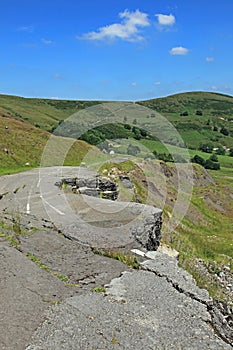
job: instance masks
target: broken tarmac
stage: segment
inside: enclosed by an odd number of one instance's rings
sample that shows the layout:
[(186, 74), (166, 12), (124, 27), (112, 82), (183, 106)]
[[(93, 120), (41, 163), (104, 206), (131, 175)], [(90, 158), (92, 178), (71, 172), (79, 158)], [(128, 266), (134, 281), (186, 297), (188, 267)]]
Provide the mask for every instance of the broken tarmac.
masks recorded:
[[(0, 239), (0, 257), (1, 269), (0, 276), (1, 298), (0, 349), (5, 350), (16, 350), (103, 349), (183, 349), (187, 350), (206, 349), (231, 349), (229, 337), (224, 341), (213, 326), (209, 306), (212, 302), (207, 292), (198, 288), (190, 275), (178, 267), (175, 259), (159, 252), (140, 257), (141, 265), (139, 270), (133, 270), (119, 261), (100, 255), (94, 254), (93, 248), (122, 249), (128, 251), (133, 248), (141, 249), (144, 253), (148, 250), (136, 239), (135, 232), (142, 238), (140, 225), (147, 222), (145, 207), (134, 211), (131, 206), (122, 208), (121, 204), (106, 203), (107, 210), (103, 210), (104, 203), (102, 199), (83, 198), (77, 207), (76, 199), (71, 195), (62, 194), (54, 185), (56, 179), (61, 178), (61, 169), (56, 168), (37, 169), (24, 173), (0, 178), (2, 198), (0, 202), (2, 213), (2, 219), (6, 224), (2, 230), (6, 235)], [(13, 247), (6, 238), (10, 221), (19, 214), (23, 235), (20, 235), (17, 248)], [(62, 176), (73, 174), (74, 168), (65, 168)], [(122, 216), (122, 221), (116, 222), (120, 212)], [(94, 290), (104, 290), (98, 294)], [(89, 230), (85, 237), (85, 228)]]

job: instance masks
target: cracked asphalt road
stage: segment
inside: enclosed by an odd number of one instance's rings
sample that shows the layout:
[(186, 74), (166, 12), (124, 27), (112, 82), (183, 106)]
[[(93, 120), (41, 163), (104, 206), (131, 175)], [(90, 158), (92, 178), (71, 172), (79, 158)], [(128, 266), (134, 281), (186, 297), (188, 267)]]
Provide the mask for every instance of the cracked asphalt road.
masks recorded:
[(50, 309), (46, 320), (38, 330), (32, 343), (26, 350), (85, 349), (133, 349), (156, 349), (160, 350), (169, 349), (176, 349), (192, 350), (196, 349), (211, 350), (218, 349), (227, 350), (232, 348), (228, 345), (215, 334), (211, 326), (211, 319), (204, 304), (178, 291), (165, 278), (157, 276), (149, 271), (136, 271), (126, 272), (119, 278), (112, 280), (105, 294), (87, 294), (68, 298), (61, 304)]
[[(139, 248), (127, 230), (127, 221), (131, 222), (132, 211), (127, 211), (116, 203), (115, 212), (111, 201), (107, 203), (102, 217), (99, 219), (99, 201), (85, 199), (75, 205), (73, 198), (61, 193), (54, 184), (56, 180), (74, 173), (78, 169), (72, 168), (63, 169), (63, 175), (58, 167), (49, 169), (36, 169), (29, 172), (0, 178), (1, 194), (0, 206), (2, 219), (5, 224), (1, 229), (6, 235), (0, 238), (0, 288), (1, 292), (0, 305), (0, 349), (5, 350), (71, 350), (130, 349), (139, 350), (144, 349), (225, 350), (232, 349), (231, 345), (218, 336), (212, 326), (208, 303), (210, 299), (207, 292), (198, 288), (190, 275), (178, 267), (175, 259), (159, 252), (153, 253), (153, 259), (142, 259), (141, 270), (132, 270), (119, 261), (93, 254), (91, 245), (103, 247), (103, 243), (112, 248)], [(5, 237), (10, 233), (8, 226), (16, 213), (20, 213), (20, 223), (25, 232), (18, 238), (18, 245), (15, 249)], [(105, 285), (106, 293), (95, 293), (92, 288)], [(117, 225), (117, 215), (121, 212), (125, 225)], [(78, 213), (84, 224), (76, 223)], [(108, 229), (109, 217), (115, 223)], [(40, 265), (28, 257), (36, 257)], [(88, 224), (88, 231), (85, 232), (84, 223)], [(77, 226), (80, 230), (81, 238), (77, 235)], [(66, 237), (60, 232), (66, 228)], [(69, 281), (62, 279), (57, 276), (67, 277)]]

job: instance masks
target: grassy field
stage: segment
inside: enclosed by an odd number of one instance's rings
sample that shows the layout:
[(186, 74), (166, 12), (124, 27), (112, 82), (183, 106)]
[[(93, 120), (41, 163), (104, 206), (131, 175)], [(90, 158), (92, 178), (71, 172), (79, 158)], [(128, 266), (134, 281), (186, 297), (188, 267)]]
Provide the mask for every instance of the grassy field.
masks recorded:
[[(158, 141), (148, 140), (142, 140), (138, 141), (144, 146), (151, 152), (156, 151), (159, 153), (168, 153), (169, 151), (173, 153), (174, 154), (185, 155), (187, 151), (179, 147), (174, 146), (170, 145), (162, 144), (162, 143)], [(219, 162), (222, 167), (229, 167), (229, 168), (233, 167), (233, 157), (231, 157), (227, 154), (225, 155), (217, 155), (218, 159)], [(196, 155), (198, 155), (205, 159), (205, 160), (209, 158), (211, 154), (197, 150), (190, 150), (189, 148), (188, 152), (189, 152), (191, 158)]]
[[(47, 143), (50, 138), (51, 134), (45, 131), (35, 127), (29, 124), (13, 118), (5, 117), (0, 117), (0, 167), (4, 173), (11, 171), (26, 167), (36, 167), (40, 165), (43, 152)], [(86, 142), (73, 140), (73, 145), (64, 159), (64, 165), (79, 165), (85, 155), (92, 146), (88, 145)], [(62, 153), (62, 149), (66, 140), (65, 138), (56, 137), (56, 149), (54, 149), (54, 153), (51, 158), (51, 165), (55, 165), (56, 155), (58, 159)], [(66, 142), (70, 143), (70, 139)]]

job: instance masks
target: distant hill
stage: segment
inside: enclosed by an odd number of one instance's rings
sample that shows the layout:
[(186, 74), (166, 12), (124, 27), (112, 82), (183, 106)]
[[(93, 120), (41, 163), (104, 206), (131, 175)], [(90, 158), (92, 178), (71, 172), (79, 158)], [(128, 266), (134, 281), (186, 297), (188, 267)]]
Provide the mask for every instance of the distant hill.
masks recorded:
[(233, 121), (233, 97), (228, 95), (210, 92), (188, 92), (171, 95), (166, 97), (153, 99), (139, 102), (139, 103), (148, 107), (148, 108), (155, 109), (159, 112), (170, 113), (181, 113), (187, 111), (190, 113), (194, 113), (194, 115), (197, 110), (201, 110), (204, 114), (209, 114), (209, 116), (222, 116), (231, 117)]
[(198, 148), (199, 144), (210, 142), (215, 146), (221, 145), (228, 147), (233, 147), (233, 97), (231, 96), (209, 92), (189, 92), (172, 95), (167, 97), (137, 102), (140, 104), (153, 110), (155, 110), (167, 118), (176, 128), (180, 133), (189, 148)]
[[(193, 149), (198, 149), (201, 144), (206, 144), (210, 143), (214, 147), (220, 147), (233, 148), (233, 97), (221, 94), (209, 92), (188, 92), (172, 95), (167, 97), (138, 102), (136, 103), (149, 108), (158, 112), (167, 118), (175, 127), (179, 132), (188, 148)], [(84, 101), (25, 98), (14, 96), (4, 95), (0, 95), (0, 110), (2, 114), (28, 123), (43, 130), (51, 132), (55, 130), (65, 120), (70, 116), (82, 109), (96, 105), (105, 101)], [(156, 127), (156, 121), (149, 115), (140, 121), (140, 125), (147, 130), (151, 130)], [(72, 127), (70, 132), (70, 125), (66, 122), (62, 127), (63, 136), (71, 135), (73, 138), (76, 135)], [(111, 137), (104, 131), (106, 138), (111, 138), (116, 126), (114, 130), (109, 130)], [(171, 139), (167, 141), (176, 145), (176, 140)], [(117, 128), (117, 133), (122, 133), (122, 137), (126, 134)], [(132, 124), (132, 120), (128, 119), (127, 123)], [(123, 118), (118, 123), (124, 123)], [(92, 125), (91, 120), (89, 120), (88, 125)]]
[(35, 126), (47, 131), (51, 131), (58, 126), (59, 122), (60, 121), (64, 120), (71, 115), (81, 109), (89, 107), (97, 104), (101, 102), (95, 101), (80, 101), (58, 100), (50, 99), (30, 98), (16, 97), (18, 96), (2, 95), (0, 93), (0, 110), (2, 110), (2, 113), (7, 113), (13, 117), (20, 120), (25, 121)]

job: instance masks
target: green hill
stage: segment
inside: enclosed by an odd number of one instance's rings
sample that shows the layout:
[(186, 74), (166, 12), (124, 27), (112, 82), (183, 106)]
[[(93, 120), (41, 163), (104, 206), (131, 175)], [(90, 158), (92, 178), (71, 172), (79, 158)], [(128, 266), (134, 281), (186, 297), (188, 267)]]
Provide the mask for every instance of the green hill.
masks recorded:
[(58, 126), (59, 122), (60, 121), (64, 120), (71, 115), (81, 109), (89, 107), (99, 103), (98, 101), (79, 101), (57, 100), (50, 99), (30, 98), (16, 97), (18, 96), (2, 95), (0, 93), (0, 109), (4, 113), (8, 113), (13, 117), (19, 120), (25, 121), (35, 126), (47, 131), (51, 131)]
[(177, 94), (166, 97), (137, 102), (140, 104), (158, 112), (164, 116), (174, 125), (181, 135), (188, 148), (197, 149), (201, 143), (212, 143), (214, 147), (223, 146), (229, 148), (233, 148), (233, 97), (221, 94), (209, 92), (190, 92), (186, 93)]
[[(221, 94), (208, 92), (188, 92), (150, 100), (136, 102), (139, 104), (149, 108), (158, 112), (167, 118), (176, 128), (182, 137), (188, 148), (193, 149), (198, 149), (201, 143), (211, 143), (213, 147), (217, 147), (222, 146), (228, 148), (233, 148), (233, 97)], [(50, 132), (57, 128), (61, 122), (80, 110), (101, 103), (101, 101), (78, 101), (25, 98), (14, 96), (4, 95), (0, 95), (0, 110), (19, 120), (25, 121), (37, 127)], [(153, 113), (144, 120), (140, 120), (140, 125), (148, 130), (154, 124)], [(171, 139), (168, 143), (175, 144), (176, 141)], [(123, 119), (118, 122), (124, 123)], [(133, 122), (128, 119), (128, 123)], [(89, 120), (90, 125), (93, 123)], [(64, 124), (63, 129), (65, 130)]]
[[(0, 111), (0, 167), (1, 173), (8, 173), (12, 167), (17, 169), (30, 166), (32, 167), (39, 166), (41, 161), (41, 157), (45, 146), (51, 135), (49, 132), (42, 130), (22, 121), (13, 118), (9, 115)], [(81, 162), (84, 156), (91, 147), (90, 145), (83, 141), (78, 141), (74, 140), (74, 143), (66, 157), (65, 164), (70, 165), (79, 165)], [(57, 141), (57, 151), (59, 154), (59, 147), (63, 146), (67, 139), (56, 137)], [(55, 163), (50, 165), (56, 165)]]

